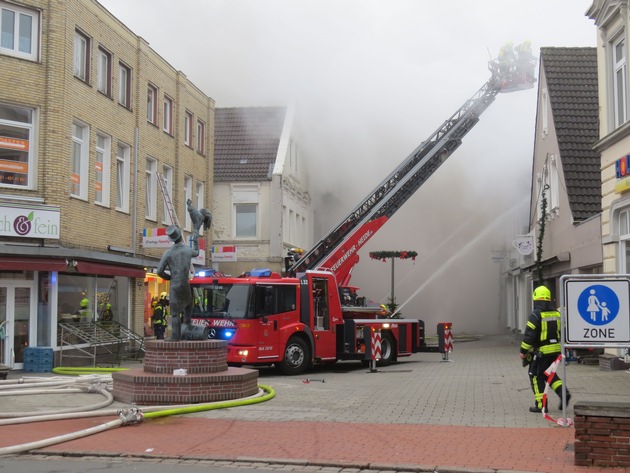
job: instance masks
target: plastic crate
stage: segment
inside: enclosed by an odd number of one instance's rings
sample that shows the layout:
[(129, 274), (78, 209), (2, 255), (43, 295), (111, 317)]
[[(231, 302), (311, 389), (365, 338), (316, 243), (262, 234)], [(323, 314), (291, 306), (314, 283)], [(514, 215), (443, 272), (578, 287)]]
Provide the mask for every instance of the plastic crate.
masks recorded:
[(28, 372), (51, 372), (53, 367), (52, 359), (48, 362), (30, 362), (25, 359), (23, 367), (23, 371)]
[(53, 349), (49, 347), (25, 347), (24, 354), (23, 371), (30, 372), (48, 372), (52, 371), (53, 365)]
[(26, 347), (24, 350), (24, 359), (27, 359), (35, 361), (48, 361), (53, 359), (53, 349), (49, 347)]

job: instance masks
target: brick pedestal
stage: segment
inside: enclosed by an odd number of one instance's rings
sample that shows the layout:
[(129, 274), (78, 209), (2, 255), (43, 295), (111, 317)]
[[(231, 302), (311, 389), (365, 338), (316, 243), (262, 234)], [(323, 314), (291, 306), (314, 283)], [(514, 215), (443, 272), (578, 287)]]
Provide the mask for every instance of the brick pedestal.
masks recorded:
[(599, 467), (630, 467), (630, 403), (602, 402), (588, 401), (576, 403), (574, 407), (575, 417), (574, 421), (575, 429), (575, 465)]
[[(143, 405), (190, 404), (236, 399), (253, 395), (258, 392), (258, 370), (227, 367), (227, 342), (218, 340), (184, 341), (146, 340), (145, 345), (144, 368), (128, 370), (113, 373), (113, 396), (118, 401)], [(174, 370), (186, 370), (187, 375), (174, 375)]]

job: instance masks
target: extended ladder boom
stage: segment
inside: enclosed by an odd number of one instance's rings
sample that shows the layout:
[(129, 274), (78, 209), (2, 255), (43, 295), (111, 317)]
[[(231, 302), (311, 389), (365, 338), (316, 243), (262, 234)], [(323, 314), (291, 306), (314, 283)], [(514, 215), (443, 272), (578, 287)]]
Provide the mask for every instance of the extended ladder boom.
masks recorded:
[(533, 87), (533, 76), (515, 76), (513, 69), (503, 73), (495, 67), (492, 77), (424, 142), (419, 146), (354, 209), (330, 232), (287, 270), (288, 275), (294, 276), (310, 269), (323, 268), (333, 270), (340, 285), (345, 286), (349, 281), (352, 269), (358, 261), (358, 251), (419, 188), (460, 145), (464, 136), (475, 126), (480, 116), (494, 100), (499, 92), (512, 90), (517, 81), (520, 89)]

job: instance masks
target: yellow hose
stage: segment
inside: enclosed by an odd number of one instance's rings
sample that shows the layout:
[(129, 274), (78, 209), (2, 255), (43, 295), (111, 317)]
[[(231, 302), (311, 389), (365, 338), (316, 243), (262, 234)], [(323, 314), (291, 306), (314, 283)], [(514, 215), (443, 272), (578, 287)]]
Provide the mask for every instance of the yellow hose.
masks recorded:
[(72, 375), (76, 376), (88, 374), (97, 374), (110, 373), (128, 370), (128, 368), (117, 368), (83, 367), (56, 367), (52, 369), (52, 373), (63, 375)]

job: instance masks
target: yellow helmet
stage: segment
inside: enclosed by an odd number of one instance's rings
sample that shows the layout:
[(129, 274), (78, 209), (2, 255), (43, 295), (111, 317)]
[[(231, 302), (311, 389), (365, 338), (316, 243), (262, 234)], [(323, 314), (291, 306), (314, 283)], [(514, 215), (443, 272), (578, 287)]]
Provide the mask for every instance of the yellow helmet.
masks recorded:
[(87, 298), (83, 298), (80, 303), (80, 307), (83, 308), (87, 308), (89, 304), (89, 300)]
[(169, 294), (166, 292), (162, 292), (160, 295), (160, 300), (168, 300), (169, 298)]
[(534, 301), (538, 300), (545, 301), (551, 301), (551, 294), (549, 289), (545, 286), (542, 286), (542, 285), (535, 288), (533, 294), (533, 299)]

